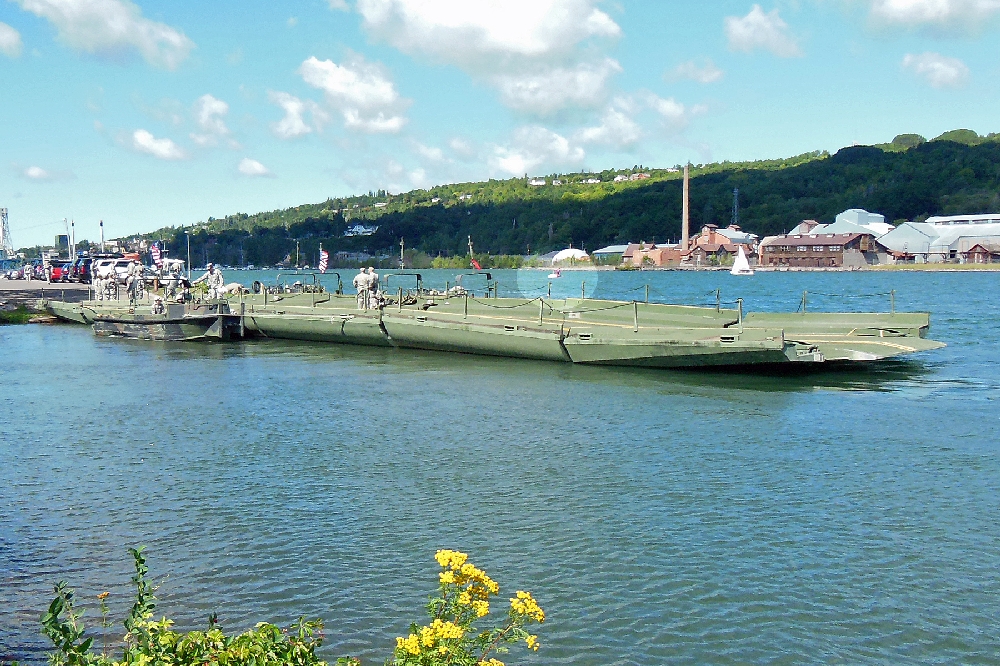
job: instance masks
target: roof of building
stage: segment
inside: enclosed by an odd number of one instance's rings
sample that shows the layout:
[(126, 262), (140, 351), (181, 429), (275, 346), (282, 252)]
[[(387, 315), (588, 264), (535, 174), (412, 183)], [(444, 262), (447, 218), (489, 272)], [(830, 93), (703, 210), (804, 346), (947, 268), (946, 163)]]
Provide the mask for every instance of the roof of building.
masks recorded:
[(594, 251), (593, 254), (596, 255), (623, 254), (627, 251), (630, 246), (627, 244), (623, 245), (611, 245)]
[(878, 239), (879, 244), (896, 253), (911, 254), (946, 253), (952, 250), (964, 252), (977, 243), (1000, 243), (1000, 215), (997, 222), (980, 221), (972, 224), (967, 218), (975, 217), (987, 220), (990, 216), (956, 216), (949, 219), (950, 224), (935, 223), (927, 222), (922, 223), (906, 222)]
[(871, 234), (853, 233), (832, 234), (826, 233), (819, 234), (804, 234), (773, 236), (765, 238), (760, 244), (762, 248), (768, 247), (779, 246), (838, 245), (844, 245), (851, 242), (861, 236)]

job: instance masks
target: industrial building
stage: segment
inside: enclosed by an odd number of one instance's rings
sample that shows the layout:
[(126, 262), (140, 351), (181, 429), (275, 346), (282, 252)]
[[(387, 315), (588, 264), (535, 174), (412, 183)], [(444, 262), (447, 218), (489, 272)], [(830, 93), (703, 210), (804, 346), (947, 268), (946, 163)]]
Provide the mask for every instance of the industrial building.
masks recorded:
[(927, 218), (926, 222), (906, 222), (879, 237), (877, 241), (880, 253), (887, 263), (928, 263), (949, 262), (972, 263), (991, 263), (1000, 262), (1000, 213), (977, 215), (941, 216)]

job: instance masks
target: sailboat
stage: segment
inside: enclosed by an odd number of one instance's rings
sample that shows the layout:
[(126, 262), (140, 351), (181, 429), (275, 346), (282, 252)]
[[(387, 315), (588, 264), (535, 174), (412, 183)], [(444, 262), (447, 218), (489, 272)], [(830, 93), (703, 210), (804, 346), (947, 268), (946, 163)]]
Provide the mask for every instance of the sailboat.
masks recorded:
[(738, 249), (738, 254), (735, 260), (732, 268), (730, 272), (733, 275), (741, 275), (750, 276), (754, 275), (754, 271), (750, 266), (742, 245), (740, 245)]

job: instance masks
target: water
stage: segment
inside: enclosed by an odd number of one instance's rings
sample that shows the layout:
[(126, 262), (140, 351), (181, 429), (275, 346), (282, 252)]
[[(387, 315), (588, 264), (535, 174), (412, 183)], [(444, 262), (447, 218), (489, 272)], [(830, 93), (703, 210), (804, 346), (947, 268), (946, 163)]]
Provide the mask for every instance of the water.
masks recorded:
[[(888, 296), (864, 296), (897, 290), (896, 308), (932, 311), (932, 337), (950, 344), (943, 350), (868, 370), (785, 377), (595, 368), (481, 357), (266, 341), (231, 344), (159, 344), (95, 338), (87, 327), (0, 327), (0, 425), (0, 659), (43, 660), (38, 623), (56, 579), (69, 580), (96, 625), (95, 595), (106, 590), (116, 619), (128, 608), (129, 545), (146, 544), (161, 606), (183, 628), (201, 628), (212, 611), (233, 631), (265, 619), (287, 624), (303, 614), (327, 621), (325, 657), (359, 654), (367, 664), (382, 662), (434, 589), (435, 548), (461, 548), (502, 584), (501, 599), (516, 589), (531, 589), (548, 613), (538, 654), (512, 653), (509, 663), (637, 664), (678, 663), (1000, 663), (1000, 523), (1000, 408), (1000, 310), (995, 295), (1000, 273), (759, 274), (750, 279), (710, 273), (594, 273), (587, 293), (631, 299), (649, 281), (654, 292), (687, 303), (746, 297), (748, 309), (795, 310), (807, 289), (809, 309), (888, 309)], [(495, 272), (503, 293), (519, 282), (516, 272)], [(584, 276), (563, 274), (558, 289), (575, 290)], [(426, 283), (445, 282), (454, 272), (423, 272)]]

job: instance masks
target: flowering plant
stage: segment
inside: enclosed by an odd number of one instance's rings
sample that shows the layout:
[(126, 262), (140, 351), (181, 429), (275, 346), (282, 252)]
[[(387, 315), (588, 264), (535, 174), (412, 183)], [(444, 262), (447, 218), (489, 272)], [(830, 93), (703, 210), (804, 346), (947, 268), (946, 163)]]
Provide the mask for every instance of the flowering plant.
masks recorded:
[(529, 592), (519, 591), (510, 600), (510, 606), (501, 625), (495, 628), (479, 630), (474, 624), (490, 614), (490, 600), (499, 594), (499, 585), (482, 570), (469, 562), (467, 554), (451, 550), (438, 550), (434, 557), (440, 566), (438, 595), (432, 598), (427, 606), (431, 622), (424, 626), (412, 625), (408, 637), (397, 637), (395, 653), (386, 666), (503, 666), (503, 662), (491, 655), (507, 653), (509, 645), (523, 640), (528, 648), (537, 651), (539, 646), (537, 635), (530, 634), (527, 629), (531, 624), (544, 622), (544, 612)]

